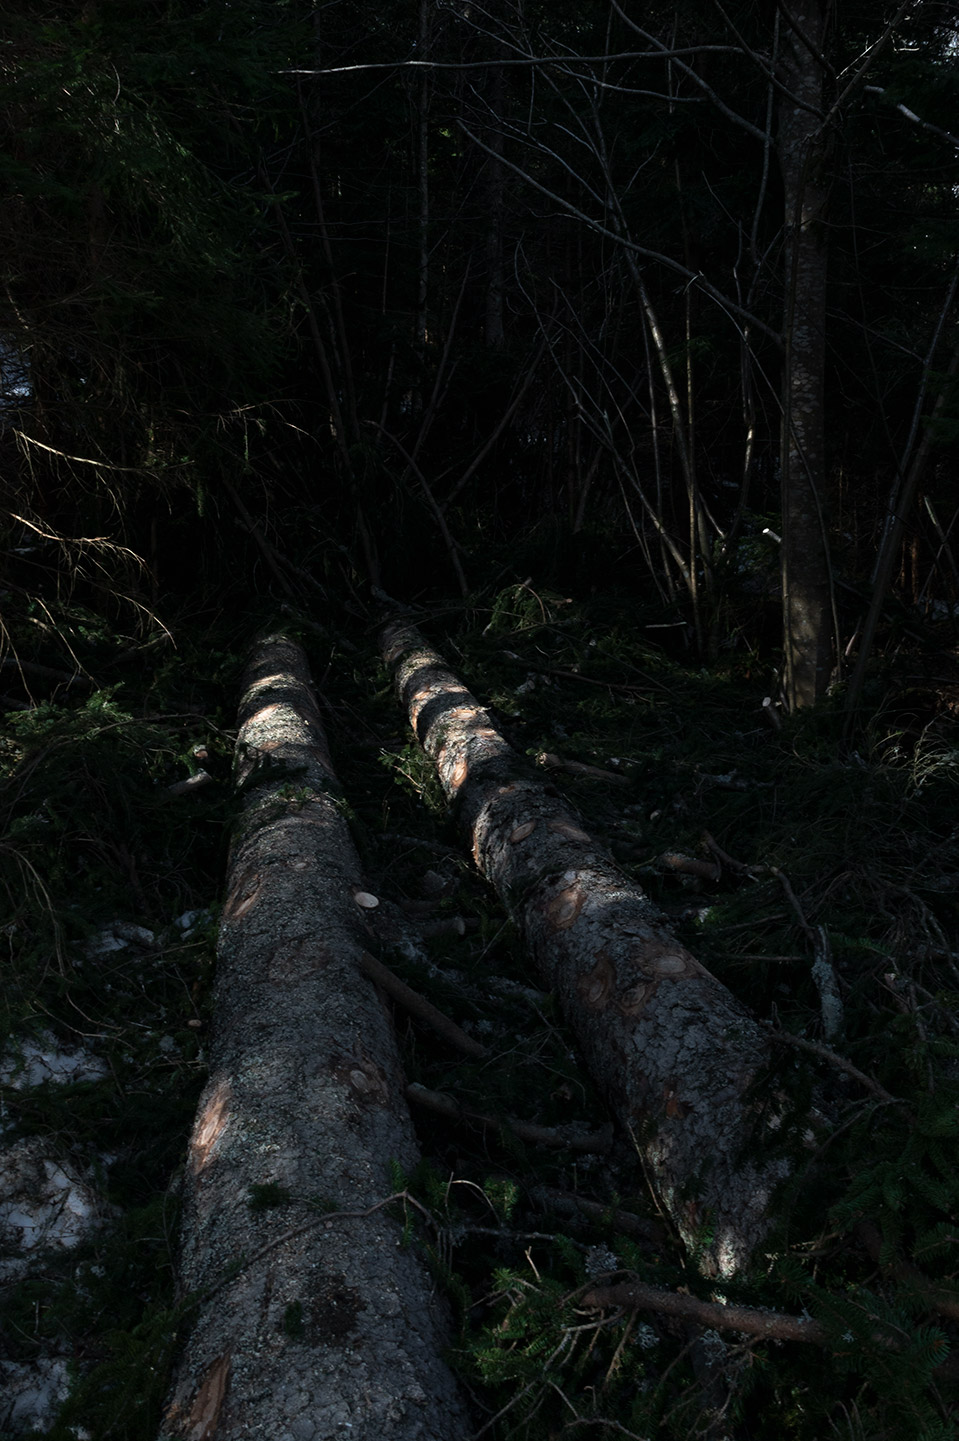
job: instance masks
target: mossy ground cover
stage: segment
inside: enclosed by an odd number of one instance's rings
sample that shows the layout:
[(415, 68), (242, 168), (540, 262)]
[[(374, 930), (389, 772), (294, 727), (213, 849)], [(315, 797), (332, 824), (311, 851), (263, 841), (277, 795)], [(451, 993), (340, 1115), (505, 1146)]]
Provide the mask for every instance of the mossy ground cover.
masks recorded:
[[(512, 1132), (416, 1110), (424, 1162), (413, 1177), (396, 1177), (431, 1213), (431, 1226), (410, 1214), (410, 1243), (427, 1249), (455, 1316), (450, 1358), (477, 1401), (477, 1432), (494, 1440), (589, 1436), (927, 1438), (953, 1436), (955, 1384), (947, 1368), (956, 1329), (959, 1087), (959, 852), (954, 814), (959, 751), (947, 717), (895, 725), (892, 710), (845, 747), (829, 703), (814, 717), (768, 722), (755, 657), (731, 649), (715, 667), (673, 653), (614, 597), (553, 594), (527, 581), (418, 621), (522, 753), (590, 765), (589, 773), (543, 769), (675, 924), (686, 944), (762, 1017), (791, 1035), (822, 1046), (823, 1020), (810, 939), (823, 926), (843, 1005), (843, 1028), (827, 1048), (860, 1071), (872, 1088), (828, 1057), (782, 1042), (768, 1085), (816, 1115), (767, 1248), (752, 1273), (723, 1288), (726, 1300), (814, 1316), (828, 1328), (827, 1348), (763, 1342), (639, 1311), (588, 1313), (578, 1303), (591, 1278), (632, 1273), (653, 1285), (711, 1295), (656, 1213), (633, 1145), (621, 1136), (605, 1156), (533, 1145)], [(52, 618), (94, 683), (81, 692), (34, 686), (35, 709), (7, 712), (3, 734), (4, 1034), (16, 1038), (51, 1030), (65, 1045), (88, 1044), (109, 1067), (97, 1082), (19, 1090), (7, 1100), (7, 1138), (40, 1134), (97, 1178), (105, 1217), (89, 1240), (5, 1288), (4, 1346), (8, 1360), (58, 1352), (71, 1357), (74, 1389), (50, 1435), (153, 1438), (183, 1311), (175, 1299), (176, 1179), (203, 1073), (218, 896), (233, 805), (229, 780), (232, 719), (245, 642), (269, 611), (172, 624), (176, 649), (162, 645), (121, 662), (131, 638), (83, 624), (67, 605)], [(371, 886), (417, 926), (458, 917), (464, 925), (430, 937), (418, 961), (382, 951), (382, 959), (489, 1048), (490, 1062), (466, 1060), (401, 1011), (396, 1016), (408, 1078), (482, 1113), (595, 1134), (608, 1117), (507, 919), (466, 858), (430, 767), (410, 741), (364, 622), (346, 620), (339, 636), (307, 613), (285, 619), (311, 655), (336, 763)], [(97, 954), (90, 942), (116, 919), (151, 930), (156, 942)], [(714, 882), (664, 864), (666, 852), (711, 861), (706, 835), (728, 857)], [(195, 769), (197, 745), (215, 781), (192, 795), (172, 797), (166, 787)], [(18, 651), (39, 664), (54, 660), (22, 616)], [(185, 910), (211, 915), (188, 937), (173, 923)]]

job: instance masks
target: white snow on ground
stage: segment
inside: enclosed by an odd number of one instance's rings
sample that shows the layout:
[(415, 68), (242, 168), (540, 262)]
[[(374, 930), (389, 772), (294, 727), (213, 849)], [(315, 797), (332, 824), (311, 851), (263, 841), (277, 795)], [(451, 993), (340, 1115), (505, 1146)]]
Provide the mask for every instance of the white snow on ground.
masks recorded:
[(59, 1406), (66, 1397), (69, 1387), (67, 1361), (57, 1358), (40, 1358), (31, 1363), (17, 1363), (0, 1360), (0, 1431), (15, 1431), (45, 1430), (52, 1424)]
[(83, 1049), (62, 1050), (51, 1033), (45, 1031), (35, 1039), (27, 1039), (14, 1044), (0, 1058), (0, 1085), (18, 1089), (36, 1086), (46, 1082), (73, 1082), (98, 1079), (106, 1074), (107, 1069), (103, 1062)]
[[(0, 1149), (0, 1282), (15, 1282), (28, 1275), (35, 1256), (51, 1250), (71, 1250), (98, 1224), (106, 1209), (93, 1190), (66, 1158), (56, 1157), (47, 1138), (32, 1137)], [(9, 1435), (47, 1431), (69, 1389), (66, 1361), (53, 1356), (39, 1356), (25, 1363), (0, 1360), (0, 1432)]]
[(73, 1248), (97, 1224), (103, 1209), (92, 1189), (66, 1159), (54, 1157), (45, 1138), (35, 1137), (17, 1142), (0, 1153), (0, 1280), (14, 1280), (24, 1274), (29, 1266), (29, 1253), (40, 1248)]
[(156, 945), (156, 937), (153, 931), (130, 922), (116, 920), (103, 927), (86, 944), (85, 949), (88, 959), (95, 959), (115, 951), (126, 949), (131, 944), (142, 949), (153, 949)]
[[(73, 1249), (95, 1228), (110, 1210), (67, 1157), (57, 1154), (47, 1138), (35, 1137), (0, 1146), (0, 1282), (14, 1282), (27, 1275), (43, 1251)], [(45, 1433), (53, 1423), (70, 1386), (66, 1360), (53, 1356), (41, 1356), (28, 1363), (0, 1359), (0, 1434)], [(108, 1073), (105, 1063), (84, 1048), (63, 1049), (53, 1034), (45, 1031), (34, 1037), (10, 1042), (0, 1056), (0, 1138), (3, 1133), (2, 1090), (19, 1090), (44, 1085), (98, 1080)], [(131, 955), (160, 949), (155, 932), (119, 919), (100, 929), (85, 946), (86, 959), (93, 961), (112, 952), (131, 949)], [(185, 912), (173, 921), (174, 935), (186, 939), (211, 918), (209, 909)], [(172, 1038), (162, 1038), (161, 1051), (176, 1045)]]

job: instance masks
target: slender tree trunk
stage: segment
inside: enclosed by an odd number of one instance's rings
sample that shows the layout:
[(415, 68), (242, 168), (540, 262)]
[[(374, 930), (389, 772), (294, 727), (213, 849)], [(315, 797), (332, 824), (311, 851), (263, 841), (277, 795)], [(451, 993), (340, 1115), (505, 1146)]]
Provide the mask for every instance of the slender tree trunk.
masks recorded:
[[(338, 791), (302, 651), (280, 635), (260, 640), (244, 679), (236, 764), (244, 811), (233, 841), (218, 952), (215, 1025), (208, 1078), (187, 1156), (180, 1284), (196, 1305), (165, 1422), (164, 1435), (207, 1441), (254, 1437), (323, 1441), (342, 1434), (356, 1441), (453, 1441), (471, 1430), (440, 1351), (443, 1337), (428, 1276), (381, 1203), (393, 1192), (388, 1161), (410, 1169), (417, 1156), (392, 1029), (381, 998), (357, 965), (364, 946), (363, 905), (370, 901), (337, 797)], [(274, 1204), (265, 1209), (250, 1208), (257, 1186)]]
[(822, 126), (824, 74), (821, 56), (825, 29), (820, 0), (792, 0), (783, 23), (781, 77), (787, 92), (779, 101), (779, 158), (784, 183), (786, 288), (784, 327), (785, 349), (782, 446), (782, 563), (785, 673), (785, 698), (790, 711), (813, 704), (825, 692), (830, 677), (831, 629), (830, 575), (825, 514), (824, 385), (827, 258), (825, 144)]
[(760, 1149), (779, 1121), (750, 1091), (769, 1049), (759, 1026), (729, 991), (674, 938), (647, 897), (582, 830), (578, 818), (538, 782), (496, 730), (490, 718), (414, 628), (394, 621), (382, 633), (382, 649), (418, 739), (435, 763), (446, 794), (455, 804), (476, 863), (508, 906), (547, 984), (553, 988), (592, 1075), (605, 1092), (616, 1118), (638, 1148), (660, 1202), (706, 1274), (730, 1276), (741, 1268), (768, 1228), (771, 1193), (788, 1172), (785, 1161), (762, 1156)]
[[(428, 336), (430, 195), (429, 190), (429, 138), (430, 72), (424, 68), (420, 80), (416, 118), (416, 154), (418, 197), (418, 265), (415, 319), (415, 345), (420, 356), (424, 358)], [(429, 59), (430, 45), (429, 0), (420, 0), (418, 56), (425, 62)]]
[[(502, 65), (491, 65), (488, 79), (488, 99), (493, 122), (488, 128), (487, 139), (492, 154), (488, 157), (486, 171), (486, 284), (484, 326), (485, 345), (499, 350), (505, 346), (504, 306), (505, 298), (504, 235), (505, 203), (505, 170), (500, 158), (503, 152), (504, 139), (499, 122), (503, 116), (506, 92), (504, 71)], [(504, 47), (497, 44), (493, 47), (497, 53), (502, 53)]]

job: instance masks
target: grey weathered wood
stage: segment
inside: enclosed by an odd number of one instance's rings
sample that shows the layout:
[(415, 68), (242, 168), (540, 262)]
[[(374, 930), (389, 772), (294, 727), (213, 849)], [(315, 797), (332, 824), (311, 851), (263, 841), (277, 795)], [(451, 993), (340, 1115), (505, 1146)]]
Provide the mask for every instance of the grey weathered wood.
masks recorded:
[(677, 941), (641, 888), (622, 874), (605, 850), (583, 832), (579, 819), (542, 785), (500, 735), (490, 717), (413, 627), (394, 621), (382, 633), (382, 649), (418, 739), (433, 760), (447, 796), (456, 806), (476, 863), (506, 903), (547, 983), (554, 989), (590, 1071), (604, 1091), (619, 1122), (634, 1139), (662, 1205), (707, 1274), (729, 1276), (741, 1268), (768, 1228), (771, 1193), (788, 1172), (784, 1160), (764, 1158), (761, 1147), (781, 1118), (749, 1092), (758, 1071), (768, 1060), (769, 1040), (739, 1001)]
[[(303, 652), (281, 635), (259, 641), (243, 682), (236, 772), (244, 807), (233, 839), (220, 937), (210, 1072), (188, 1151), (180, 1271), (181, 1289), (200, 1298), (177, 1372), (162, 1434), (198, 1441), (269, 1437), (273, 1441), (454, 1441), (472, 1430), (441, 1351), (445, 1339), (441, 1308), (416, 1253), (402, 1245), (402, 1226), (381, 1207), (364, 1216), (321, 1218), (311, 1202), (343, 1212), (366, 1212), (392, 1193), (389, 1160), (409, 1169), (418, 1159), (394, 1037), (382, 1000), (357, 963), (368, 939), (356, 894), (369, 896), (348, 831)], [(273, 1184), (295, 1200), (264, 1212), (249, 1208), (250, 1187)]]

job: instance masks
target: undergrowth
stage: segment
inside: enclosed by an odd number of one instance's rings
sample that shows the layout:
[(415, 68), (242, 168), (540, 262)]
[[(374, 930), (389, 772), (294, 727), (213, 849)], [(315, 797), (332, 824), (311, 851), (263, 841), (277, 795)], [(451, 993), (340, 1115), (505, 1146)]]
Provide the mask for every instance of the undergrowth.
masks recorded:
[[(411, 740), (367, 636), (355, 632), (348, 648), (304, 616), (299, 634), (324, 682), (327, 730), (370, 884), (431, 934), (421, 960), (383, 959), (488, 1048), (493, 1062), (465, 1060), (400, 1011), (395, 1013), (408, 1079), (452, 1097), (471, 1117), (415, 1112), (424, 1161), (413, 1175), (392, 1177), (430, 1212), (431, 1226), (410, 1214), (409, 1241), (425, 1249), (455, 1316), (450, 1358), (476, 1404), (476, 1433), (495, 1441), (602, 1436), (812, 1441), (812, 1437), (945, 1439), (955, 1428), (954, 1336), (959, 1309), (959, 961), (956, 748), (948, 727), (934, 719), (912, 732), (880, 713), (871, 731), (844, 749), (833, 709), (773, 726), (764, 712), (754, 656), (732, 652), (711, 670), (666, 653), (604, 597), (588, 603), (523, 584), (420, 624), (512, 741), (566, 795), (625, 870), (645, 887), (693, 952), (782, 1036), (772, 1083), (817, 1115), (755, 1271), (722, 1287), (726, 1301), (814, 1317), (827, 1332), (822, 1348), (719, 1332), (641, 1309), (585, 1311), (581, 1297), (600, 1277), (713, 1296), (658, 1215), (629, 1137), (599, 1155), (523, 1141), (508, 1120), (595, 1134), (608, 1120), (551, 998), (531, 971), (517, 934), (465, 856), (431, 769)], [(105, 1212), (93, 1239), (5, 1288), (5, 1358), (19, 1362), (42, 1353), (70, 1356), (74, 1384), (52, 1434), (140, 1441), (155, 1434), (182, 1315), (173, 1287), (177, 1173), (202, 1080), (215, 923), (230, 814), (230, 734), (242, 646), (224, 624), (206, 637), (185, 625), (175, 653), (160, 647), (119, 678), (110, 660), (126, 643), (104, 633), (81, 658), (97, 684), (6, 714), (0, 759), (6, 984), (0, 1002), (3, 1035), (17, 1042), (50, 1031), (62, 1044), (89, 1046), (108, 1067), (99, 1080), (9, 1092), (5, 1140), (40, 1135), (98, 1180)], [(825, 936), (842, 1003), (842, 1029), (824, 1046), (822, 1003), (812, 970), (814, 936)], [(97, 939), (118, 919), (152, 931), (153, 943), (97, 952)], [(196, 768), (199, 746), (215, 782), (192, 795), (173, 797), (166, 787)], [(715, 881), (666, 864), (666, 853), (720, 863)], [(206, 913), (188, 936), (174, 922), (192, 909)], [(817, 1054), (791, 1046), (788, 1035), (821, 1047)]]

